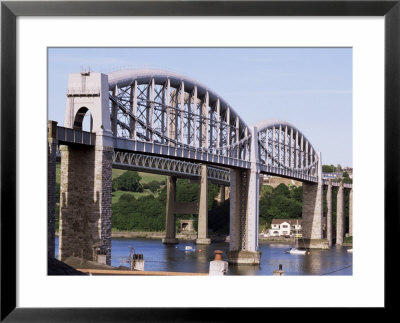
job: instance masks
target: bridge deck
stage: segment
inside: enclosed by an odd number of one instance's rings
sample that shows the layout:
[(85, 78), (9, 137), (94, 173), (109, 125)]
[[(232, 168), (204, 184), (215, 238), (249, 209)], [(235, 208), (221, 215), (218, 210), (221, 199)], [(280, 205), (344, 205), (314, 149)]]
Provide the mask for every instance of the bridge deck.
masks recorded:
[[(210, 164), (220, 165), (223, 167), (234, 167), (250, 169), (252, 163), (237, 158), (218, 155), (200, 149), (196, 150), (185, 147), (178, 147), (170, 146), (154, 142), (146, 142), (124, 138), (114, 138), (114, 147), (113, 166), (117, 168), (128, 169), (151, 172), (173, 176), (179, 176), (196, 179), (200, 178), (200, 170), (199, 165), (203, 162)], [(89, 132), (57, 126), (57, 138), (60, 144), (74, 144), (94, 146), (96, 142), (96, 133)], [(317, 183), (319, 178), (313, 176), (309, 176), (297, 171), (259, 164), (261, 173), (295, 179), (306, 182)], [(229, 185), (230, 181), (229, 169), (209, 166), (208, 176), (212, 182), (223, 185)], [(352, 184), (344, 183), (343, 187), (348, 189), (352, 188)], [(328, 180), (322, 180), (324, 186), (330, 185)], [(339, 182), (332, 182), (332, 186), (339, 186)]]

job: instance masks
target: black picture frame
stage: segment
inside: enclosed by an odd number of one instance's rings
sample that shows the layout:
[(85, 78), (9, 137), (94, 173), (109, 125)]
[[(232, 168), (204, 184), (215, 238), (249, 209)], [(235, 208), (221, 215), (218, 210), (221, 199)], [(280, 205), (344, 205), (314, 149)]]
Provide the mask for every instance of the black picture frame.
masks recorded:
[[(344, 1), (327, 0), (305, 1), (298, 0), (286, 1), (267, 0), (251, 1), (197, 1), (102, 1), (95, 3), (86, 1), (1, 1), (1, 242), (1, 294), (1, 321), (8, 322), (161, 322), (206, 322), (235, 321), (242, 313), (247, 315), (246, 310), (242, 308), (156, 308), (53, 308), (17, 308), (16, 273), (17, 269), (16, 260), (16, 188), (16, 167), (17, 163), (16, 146), (17, 125), (16, 120), (16, 42), (16, 19), (20, 16), (385, 16), (385, 151), (384, 155), (385, 193), (385, 310), (392, 310), (396, 305), (390, 291), (398, 285), (398, 276), (393, 265), (396, 254), (396, 244), (392, 237), (399, 237), (399, 171), (400, 69), (400, 0), (366, 0)], [(272, 314), (264, 309), (253, 309), (252, 318)]]

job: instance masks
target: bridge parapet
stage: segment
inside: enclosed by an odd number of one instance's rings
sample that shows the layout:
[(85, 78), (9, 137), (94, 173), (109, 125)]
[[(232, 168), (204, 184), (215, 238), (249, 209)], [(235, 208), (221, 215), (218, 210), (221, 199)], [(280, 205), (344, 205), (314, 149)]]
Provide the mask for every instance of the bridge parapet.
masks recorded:
[[(336, 181), (331, 181), (331, 186), (335, 187), (339, 187), (340, 186), (340, 182)], [(343, 183), (343, 187), (348, 189), (352, 189), (352, 183)], [(330, 185), (329, 181), (331, 180), (323, 180), (323, 184), (324, 186), (328, 186)]]
[(63, 127), (57, 126), (57, 132), (56, 136), (57, 140), (61, 143), (67, 143), (80, 144), (94, 146), (96, 142), (96, 135), (95, 133), (79, 130)]

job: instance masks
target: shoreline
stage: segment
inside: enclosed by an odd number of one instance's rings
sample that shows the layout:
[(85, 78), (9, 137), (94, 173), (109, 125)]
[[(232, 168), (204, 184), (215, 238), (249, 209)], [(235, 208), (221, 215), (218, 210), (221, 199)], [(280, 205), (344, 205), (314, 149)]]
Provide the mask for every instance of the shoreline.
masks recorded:
[[(140, 231), (112, 231), (111, 238), (122, 239), (147, 239), (160, 240), (165, 237), (165, 231), (152, 232)], [(259, 242), (282, 243), (292, 244), (295, 240), (294, 238), (274, 237), (259, 237)], [(209, 238), (210, 238), (212, 242), (229, 242), (229, 235), (215, 234), (209, 234)], [(195, 241), (197, 238), (197, 234), (176, 234), (176, 238), (183, 241)], [(342, 246), (345, 247), (352, 247), (352, 243), (343, 243)], [(55, 236), (59, 236), (59, 231), (55, 231)]]

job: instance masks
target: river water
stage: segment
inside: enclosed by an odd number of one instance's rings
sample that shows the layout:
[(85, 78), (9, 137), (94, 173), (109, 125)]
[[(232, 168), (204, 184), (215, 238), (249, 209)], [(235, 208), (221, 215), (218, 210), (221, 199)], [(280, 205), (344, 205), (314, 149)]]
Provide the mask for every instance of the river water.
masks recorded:
[[(145, 239), (120, 239), (112, 238), (112, 266), (129, 266), (124, 260), (128, 258), (132, 246), (137, 254), (143, 254), (146, 271), (192, 272), (195, 273), (208, 273), (209, 269), (209, 262), (214, 259), (214, 250), (220, 250), (224, 252), (222, 260), (226, 260), (226, 255), (229, 248), (229, 243), (223, 242), (212, 243), (211, 245), (195, 245), (194, 242), (182, 241), (177, 245), (171, 246), (162, 244), (161, 240)], [(348, 247), (333, 247), (327, 250), (322, 250), (312, 249), (310, 255), (292, 255), (284, 252), (292, 245), (281, 243), (260, 241), (259, 249), (262, 253), (261, 258), (261, 262), (259, 266), (236, 266), (230, 265), (228, 271), (227, 275), (271, 275), (282, 263), (282, 268), (286, 275), (352, 275), (352, 254), (347, 252)], [(185, 246), (191, 246), (195, 251), (185, 251)], [(58, 237), (56, 237), (56, 258), (58, 255)]]

